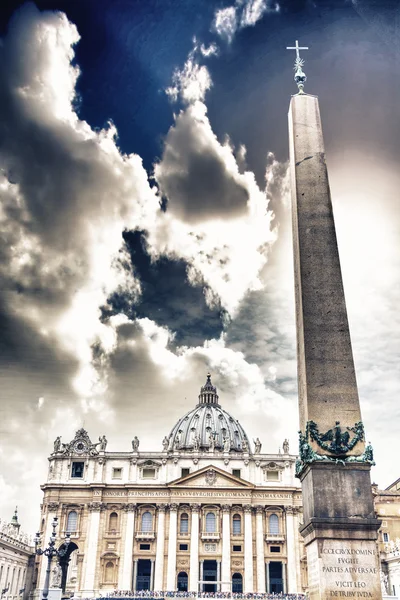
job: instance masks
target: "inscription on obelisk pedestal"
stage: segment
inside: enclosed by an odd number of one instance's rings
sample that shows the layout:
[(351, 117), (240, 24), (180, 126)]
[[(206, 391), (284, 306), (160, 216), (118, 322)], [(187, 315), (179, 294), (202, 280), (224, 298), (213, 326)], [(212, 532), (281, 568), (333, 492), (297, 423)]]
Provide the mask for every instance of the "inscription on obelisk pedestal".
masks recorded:
[(375, 599), (380, 597), (380, 577), (379, 558), (375, 541), (353, 540), (328, 540), (315, 540), (307, 546), (307, 561), (309, 573), (309, 592), (310, 600), (316, 600), (320, 598), (366, 598)]

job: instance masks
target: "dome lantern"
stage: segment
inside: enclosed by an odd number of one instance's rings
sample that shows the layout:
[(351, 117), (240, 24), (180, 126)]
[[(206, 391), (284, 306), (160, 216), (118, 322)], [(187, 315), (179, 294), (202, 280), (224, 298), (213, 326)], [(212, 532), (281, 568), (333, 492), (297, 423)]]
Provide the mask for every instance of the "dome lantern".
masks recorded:
[(211, 378), (211, 373), (207, 373), (207, 379), (205, 385), (201, 387), (199, 398), (199, 404), (218, 404), (219, 397), (218, 396), (216, 387), (212, 385)]

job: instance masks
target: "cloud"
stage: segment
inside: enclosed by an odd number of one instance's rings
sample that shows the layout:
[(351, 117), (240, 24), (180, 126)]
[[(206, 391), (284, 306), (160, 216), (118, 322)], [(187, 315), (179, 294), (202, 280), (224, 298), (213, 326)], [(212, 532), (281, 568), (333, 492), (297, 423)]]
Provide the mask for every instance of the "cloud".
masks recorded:
[(217, 46), (213, 44), (206, 48), (202, 43), (200, 47), (194, 39), (194, 46), (189, 55), (182, 69), (175, 69), (172, 78), (172, 86), (169, 86), (166, 90), (167, 95), (175, 102), (179, 96), (184, 103), (191, 103), (204, 100), (207, 91), (211, 88), (212, 84), (210, 73), (206, 66), (198, 64), (198, 56), (199, 52), (204, 58), (217, 54)]
[(275, 12), (279, 12), (280, 8), (278, 3), (272, 3), (267, 0), (236, 0), (234, 5), (219, 9), (215, 13), (212, 29), (229, 43), (231, 43), (237, 31), (250, 26), (254, 26), (258, 21), (262, 19), (265, 14)]
[(96, 395), (103, 384), (92, 367), (92, 344), (99, 339), (105, 347), (113, 344), (110, 332), (99, 320), (99, 308), (111, 291), (121, 289), (133, 299), (140, 293), (140, 284), (128, 268), (122, 236), (123, 229), (154, 219), (159, 209), (159, 198), (151, 188), (140, 158), (136, 155), (122, 155), (116, 145), (116, 129), (112, 124), (97, 133), (85, 122), (79, 119), (74, 110), (75, 87), (79, 69), (70, 65), (74, 56), (73, 47), (79, 39), (76, 27), (61, 13), (41, 13), (30, 3), (15, 14), (1, 48), (0, 87), (1, 176), (2, 210), (0, 214), (2, 266), (0, 270), (5, 310), (36, 329), (43, 339), (57, 340), (57, 345), (75, 357), (80, 365), (74, 383), (76, 393), (83, 397)]
[(240, 174), (230, 143), (220, 144), (212, 130), (207, 114), (206, 106), (202, 103), (197, 102), (177, 116), (174, 126), (170, 128), (165, 141), (162, 159), (155, 167), (155, 178), (163, 195), (168, 199), (168, 210), (182, 220), (193, 223), (203, 220), (225, 217), (234, 217), (242, 215), (246, 212), (249, 199), (249, 188), (248, 175)]
[(220, 301), (222, 306), (232, 315), (246, 292), (260, 287), (259, 272), (267, 260), (268, 249), (276, 237), (271, 225), (273, 214), (268, 209), (268, 200), (265, 192), (259, 188), (251, 171), (240, 172), (230, 141), (221, 144), (212, 130), (205, 104), (196, 101), (179, 114), (166, 137), (161, 161), (155, 165), (154, 175), (161, 192), (168, 200), (166, 217), (158, 229), (154, 228), (149, 231), (148, 242), (150, 251), (183, 258), (190, 264), (189, 279), (195, 284), (207, 283), (208, 302), (213, 304), (213, 294)]

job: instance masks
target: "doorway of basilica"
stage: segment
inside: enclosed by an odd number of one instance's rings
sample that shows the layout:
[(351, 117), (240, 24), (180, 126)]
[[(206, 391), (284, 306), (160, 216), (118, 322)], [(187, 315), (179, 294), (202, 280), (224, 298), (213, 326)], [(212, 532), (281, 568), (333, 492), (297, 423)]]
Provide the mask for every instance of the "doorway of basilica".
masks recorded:
[(151, 559), (139, 559), (137, 568), (136, 589), (138, 591), (146, 590), (150, 590), (151, 580)]
[[(204, 560), (203, 580), (209, 582), (217, 582), (217, 560)], [(216, 583), (204, 583), (203, 586), (203, 592), (217, 592), (217, 587)]]

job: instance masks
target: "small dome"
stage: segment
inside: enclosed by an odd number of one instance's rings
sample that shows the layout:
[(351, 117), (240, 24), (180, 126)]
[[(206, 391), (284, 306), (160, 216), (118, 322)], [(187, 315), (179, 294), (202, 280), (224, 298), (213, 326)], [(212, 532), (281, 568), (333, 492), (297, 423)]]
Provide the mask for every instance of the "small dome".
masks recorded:
[(208, 373), (206, 384), (200, 389), (199, 404), (180, 419), (173, 428), (168, 438), (169, 443), (168, 450), (218, 450), (242, 452), (249, 451), (250, 447), (248, 438), (240, 423), (218, 405), (219, 399), (216, 388), (211, 381), (211, 375)]

